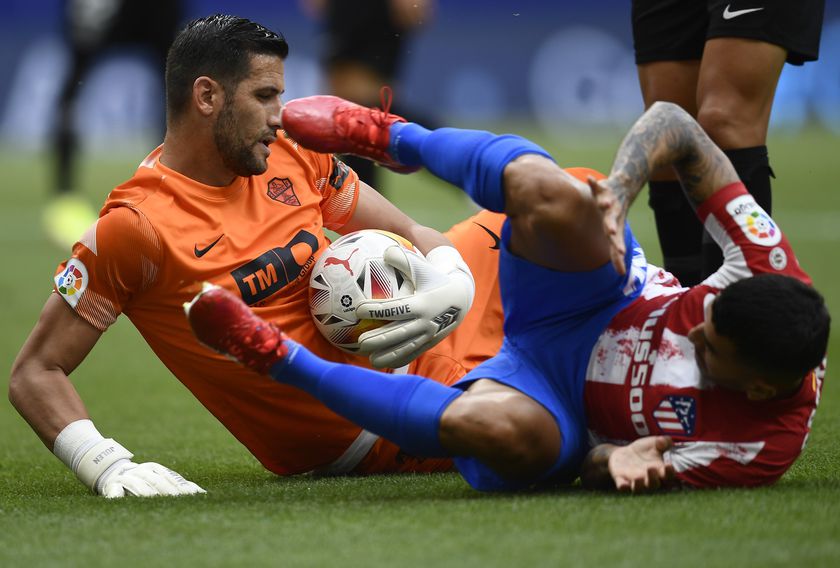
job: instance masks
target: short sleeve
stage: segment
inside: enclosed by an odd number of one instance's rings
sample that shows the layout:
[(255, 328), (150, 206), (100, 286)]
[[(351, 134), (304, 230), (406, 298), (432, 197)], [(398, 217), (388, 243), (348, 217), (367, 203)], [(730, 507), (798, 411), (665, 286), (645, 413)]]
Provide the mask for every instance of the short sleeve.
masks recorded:
[(783, 475), (798, 456), (803, 442), (803, 436), (787, 435), (770, 441), (736, 442), (716, 442), (694, 441), (675, 444), (668, 458), (676, 470), (678, 480), (684, 485), (697, 488), (733, 487), (753, 487), (773, 484)]
[(706, 423), (707, 434), (696, 440), (676, 441), (674, 447), (665, 455), (676, 470), (678, 479), (685, 485), (696, 487), (744, 487), (768, 485), (777, 481), (797, 459), (805, 445), (819, 400), (824, 370), (823, 365), (807, 376), (795, 394), (790, 397), (745, 405), (722, 399), (707, 400)]
[(781, 274), (795, 278), (810, 285), (812, 281), (801, 268), (787, 239), (776, 222), (759, 206), (740, 181), (719, 189), (712, 197), (698, 207), (697, 212), (705, 228), (721, 248), (724, 256), (723, 266), (702, 283), (720, 289), (739, 280), (763, 273)]
[(130, 207), (118, 207), (109, 210), (93, 224), (74, 247), (72, 256), (57, 268), (54, 279), (54, 291), (59, 294), (78, 315), (100, 331), (107, 329), (132, 300), (155, 282), (161, 260), (161, 246), (157, 233), (142, 213)]
[(321, 207), (325, 228), (332, 230), (337, 230), (344, 226), (352, 216), (357, 204), (359, 195), (359, 179), (357, 174), (343, 162), (334, 155), (330, 156), (324, 155), (321, 164), (323, 175), (318, 182), (318, 188), (322, 195)]

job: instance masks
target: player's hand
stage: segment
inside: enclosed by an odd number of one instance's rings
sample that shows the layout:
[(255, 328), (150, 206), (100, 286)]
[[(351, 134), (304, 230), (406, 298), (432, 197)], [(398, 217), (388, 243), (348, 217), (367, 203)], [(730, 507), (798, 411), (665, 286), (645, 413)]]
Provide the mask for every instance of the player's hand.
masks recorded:
[(626, 272), (625, 258), (626, 246), (624, 235), (625, 223), (629, 201), (625, 192), (617, 181), (612, 178), (597, 180), (592, 176), (588, 176), (587, 180), (602, 216), (604, 230), (610, 242), (610, 254), (611, 260), (617, 272), (623, 276)]
[[(130, 495), (144, 497), (166, 495), (185, 495), (205, 492), (202, 488), (172, 470), (153, 462), (139, 464), (132, 461), (133, 454), (120, 444), (111, 438), (103, 438), (89, 421), (82, 420), (70, 425), (88, 422), (87, 426), (82, 426), (76, 439), (68, 442), (72, 448), (57, 440), (57, 445), (65, 446), (55, 454), (69, 466), (83, 483), (96, 493), (107, 498), (115, 498)], [(89, 434), (88, 440), (84, 440), (84, 434)]]
[(609, 457), (608, 468), (618, 490), (635, 493), (653, 491), (661, 487), (667, 486), (673, 482), (675, 475), (674, 467), (664, 461), (663, 454), (671, 448), (673, 443), (670, 437), (664, 436), (648, 436), (637, 440), (626, 446), (616, 448)]
[(117, 498), (129, 495), (140, 497), (190, 495), (190, 494), (207, 493), (204, 489), (172, 470), (154, 462), (149, 462), (138, 464), (125, 459), (124, 462), (119, 462), (97, 482), (96, 489), (99, 494), (107, 498)]
[(358, 319), (394, 320), (392, 323), (360, 335), (361, 350), (369, 354), (370, 362), (377, 368), (397, 368), (409, 363), (423, 352), (440, 342), (463, 320), (473, 301), (475, 286), (472, 275), (457, 250), (450, 246), (440, 246), (429, 252), (426, 258), (398, 246), (387, 248), (383, 256), (385, 262), (401, 272), (414, 286), (415, 292), (412, 296), (384, 301), (369, 301), (361, 303), (356, 310)]

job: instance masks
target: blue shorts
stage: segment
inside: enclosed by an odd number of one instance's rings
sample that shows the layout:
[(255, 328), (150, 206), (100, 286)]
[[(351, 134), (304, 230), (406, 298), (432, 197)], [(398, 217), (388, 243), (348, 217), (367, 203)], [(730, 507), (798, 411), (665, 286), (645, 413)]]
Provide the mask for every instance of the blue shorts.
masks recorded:
[(570, 482), (576, 479), (589, 446), (583, 397), (585, 375), (591, 352), (598, 338), (613, 317), (639, 295), (644, 285), (647, 264), (642, 250), (627, 224), (624, 229), (627, 252), (625, 257), (626, 275), (621, 277), (610, 263), (588, 272), (560, 272), (539, 266), (513, 255), (509, 250), (510, 225), (506, 220), (503, 230), (499, 274), (502, 300), (505, 316), (505, 340), (499, 353), (474, 369), (453, 386), (466, 390), (473, 382), (482, 379), (491, 379), (521, 391), (544, 406), (555, 418), (562, 437), (561, 452), (553, 466), (537, 479), (519, 482), (505, 479), (474, 458), (458, 457), (454, 461), (461, 474), (470, 485), (479, 490), (506, 490), (519, 489), (540, 482)]

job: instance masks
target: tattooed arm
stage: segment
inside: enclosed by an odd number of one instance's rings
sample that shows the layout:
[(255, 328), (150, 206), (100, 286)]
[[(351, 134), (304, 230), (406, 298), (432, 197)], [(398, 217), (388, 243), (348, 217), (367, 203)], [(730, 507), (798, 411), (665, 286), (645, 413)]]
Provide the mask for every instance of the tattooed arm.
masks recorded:
[(619, 149), (609, 178), (621, 183), (615, 188), (623, 192), (629, 205), (649, 178), (651, 172), (663, 166), (674, 167), (687, 194), (695, 205), (703, 202), (718, 189), (739, 180), (735, 170), (723, 152), (716, 146), (693, 118), (679, 106), (671, 103), (657, 102), (636, 122), (624, 139)]
[(619, 272), (624, 273), (624, 254), (623, 227), (627, 210), (649, 178), (650, 173), (661, 167), (668, 166), (674, 167), (688, 196), (695, 206), (706, 200), (717, 190), (738, 180), (735, 169), (724, 154), (711, 140), (693, 118), (679, 106), (671, 103), (657, 102), (635, 123), (622, 142), (609, 177), (601, 182), (590, 179), (589, 183), (603, 213), (605, 229), (613, 244), (613, 262)]

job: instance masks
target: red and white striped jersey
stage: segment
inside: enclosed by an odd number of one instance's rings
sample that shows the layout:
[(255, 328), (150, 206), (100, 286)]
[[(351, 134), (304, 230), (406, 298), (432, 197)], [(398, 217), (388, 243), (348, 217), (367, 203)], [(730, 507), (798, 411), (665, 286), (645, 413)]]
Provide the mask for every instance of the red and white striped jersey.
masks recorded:
[(775, 482), (794, 462), (804, 445), (818, 403), (824, 374), (824, 364), (810, 374), (792, 397), (766, 401), (750, 401), (744, 393), (718, 387), (702, 380), (695, 359), (695, 349), (686, 334), (704, 319), (704, 306), (730, 283), (762, 273), (786, 274), (811, 285), (780, 229), (739, 182), (723, 188), (697, 209), (698, 216), (724, 252), (724, 265), (700, 285), (684, 289), (670, 273), (649, 265), (642, 296), (616, 315), (593, 349), (586, 378), (585, 401), (592, 443), (625, 443), (647, 435), (670, 435), (676, 446), (666, 454), (683, 484), (700, 487), (765, 485)]

